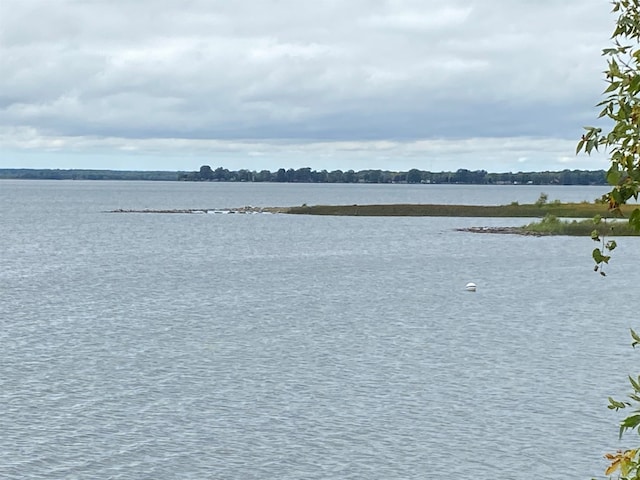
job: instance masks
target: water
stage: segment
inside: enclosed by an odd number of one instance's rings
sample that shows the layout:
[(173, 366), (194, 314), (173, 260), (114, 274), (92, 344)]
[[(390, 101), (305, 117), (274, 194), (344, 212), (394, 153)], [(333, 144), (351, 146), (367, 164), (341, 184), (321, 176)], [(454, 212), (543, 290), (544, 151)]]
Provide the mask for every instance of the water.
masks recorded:
[[(541, 187), (299, 185), (1, 181), (0, 185), (2, 265), (0, 272), (0, 478), (229, 479), (391, 479), (428, 478), (529, 479), (589, 478), (604, 471), (603, 453), (628, 444), (617, 440), (617, 416), (606, 409), (606, 396), (625, 396), (627, 373), (638, 373), (627, 331), (638, 320), (628, 296), (640, 284), (639, 239), (621, 239), (606, 280), (591, 272), (590, 239), (480, 235), (454, 231), (463, 226), (523, 224), (522, 219), (316, 217), (277, 215), (165, 215), (104, 213), (117, 208), (209, 208), (344, 203), (457, 203), (498, 204), (536, 201)], [(593, 200), (605, 191), (596, 187), (544, 187), (551, 200)], [(463, 290), (468, 280), (479, 284), (476, 294)]]

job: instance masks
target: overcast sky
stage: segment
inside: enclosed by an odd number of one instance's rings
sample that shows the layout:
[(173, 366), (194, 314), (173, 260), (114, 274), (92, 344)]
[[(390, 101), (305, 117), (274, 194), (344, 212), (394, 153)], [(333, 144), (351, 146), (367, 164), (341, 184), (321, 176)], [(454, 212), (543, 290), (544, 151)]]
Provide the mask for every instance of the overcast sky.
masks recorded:
[(279, 168), (421, 170), (485, 169), (492, 172), (607, 168), (605, 156), (575, 156), (575, 146), (584, 126), (595, 122), (604, 85), (602, 49), (609, 46), (615, 20), (607, 0), (55, 0), (0, 0), (0, 168), (87, 168), (137, 170), (195, 170), (204, 164), (232, 169), (275, 170)]

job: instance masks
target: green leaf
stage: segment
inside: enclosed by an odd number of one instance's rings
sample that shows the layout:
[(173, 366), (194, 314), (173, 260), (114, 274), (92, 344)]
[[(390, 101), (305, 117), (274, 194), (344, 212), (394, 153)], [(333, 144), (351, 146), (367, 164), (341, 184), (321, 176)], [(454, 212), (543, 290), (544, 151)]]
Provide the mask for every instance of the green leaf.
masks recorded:
[(626, 408), (628, 405), (624, 402), (617, 401), (612, 398), (613, 397), (608, 397), (609, 403), (608, 408), (617, 410)]
[(635, 208), (630, 215), (629, 219), (629, 223), (635, 230), (640, 231), (640, 208)]
[(613, 166), (608, 170), (607, 174), (607, 178), (606, 176), (607, 182), (611, 185), (618, 185), (619, 182), (621, 178), (621, 172), (614, 166)]
[(601, 250), (599, 248), (595, 248), (592, 253), (593, 260), (594, 260), (596, 264), (604, 263), (608, 263), (610, 257), (602, 254)]
[(609, 86), (603, 93), (604, 94), (609, 93), (619, 88), (621, 82), (617, 81), (612, 81)]
[(623, 204), (625, 201), (619, 189), (615, 188), (610, 192), (611, 197), (617, 206), (618, 205)]
[(620, 435), (621, 437), (625, 430), (630, 429), (632, 430), (636, 428), (640, 425), (640, 414), (636, 414), (628, 417), (623, 420), (620, 425)]
[(631, 80), (629, 84), (629, 88), (631, 95), (634, 95), (640, 91), (640, 76), (636, 76), (631, 79)]

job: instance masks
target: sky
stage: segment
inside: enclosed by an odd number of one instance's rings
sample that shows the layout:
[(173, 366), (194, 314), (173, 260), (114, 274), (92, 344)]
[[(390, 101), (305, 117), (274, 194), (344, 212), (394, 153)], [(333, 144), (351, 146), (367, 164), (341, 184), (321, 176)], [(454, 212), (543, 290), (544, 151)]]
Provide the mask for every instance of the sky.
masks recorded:
[(192, 171), (202, 166), (274, 171), (279, 168), (354, 169), (454, 171), (460, 168), (501, 172), (607, 168), (606, 155), (574, 155), (583, 126), (595, 124), (604, 87), (602, 48), (610, 47), (615, 20), (608, 0), (45, 0), (0, 0), (0, 168), (63, 168)]

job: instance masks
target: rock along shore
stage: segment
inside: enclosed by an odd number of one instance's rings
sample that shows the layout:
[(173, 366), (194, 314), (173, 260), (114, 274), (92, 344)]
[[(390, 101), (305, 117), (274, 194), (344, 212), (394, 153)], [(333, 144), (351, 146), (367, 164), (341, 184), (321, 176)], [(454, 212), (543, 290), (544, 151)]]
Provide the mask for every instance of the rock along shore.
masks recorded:
[[(109, 211), (108, 213), (135, 213), (168, 214), (267, 214), (290, 213), (290, 208), (284, 207), (265, 207), (244, 206), (244, 207), (216, 209), (117, 209)], [(532, 232), (528, 231), (521, 227), (468, 227), (466, 228), (457, 228), (456, 231), (475, 233), (506, 234), (512, 234), (528, 236), (540, 236), (549, 235), (546, 233)]]
[(109, 211), (108, 213), (144, 213), (167, 214), (269, 214), (284, 213), (289, 209), (281, 207), (263, 207), (246, 206), (242, 207), (215, 209), (118, 209)]
[(466, 228), (459, 228), (455, 230), (458, 231), (476, 233), (506, 234), (514, 234), (528, 236), (545, 236), (550, 235), (550, 233), (534, 232), (528, 231), (521, 227), (470, 227)]

